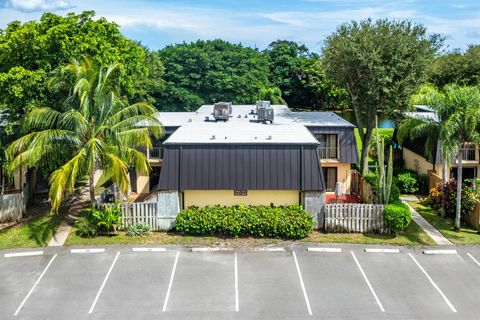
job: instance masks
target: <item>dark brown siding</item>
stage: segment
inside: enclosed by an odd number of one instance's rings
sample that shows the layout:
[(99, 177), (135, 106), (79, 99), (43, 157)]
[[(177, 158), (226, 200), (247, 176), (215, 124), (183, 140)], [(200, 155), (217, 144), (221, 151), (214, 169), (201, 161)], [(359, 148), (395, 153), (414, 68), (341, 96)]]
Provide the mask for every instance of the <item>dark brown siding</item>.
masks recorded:
[(234, 144), (218, 145), (205, 145), (165, 145), (166, 149), (160, 179), (160, 190), (306, 190), (319, 191), (324, 190), (324, 183), (317, 146), (313, 145), (238, 145)]
[(347, 163), (359, 163), (357, 146), (353, 128), (349, 127), (314, 127), (310, 126), (306, 128), (308, 128), (312, 134), (316, 135), (319, 134), (335, 134), (339, 135), (339, 144), (340, 162)]

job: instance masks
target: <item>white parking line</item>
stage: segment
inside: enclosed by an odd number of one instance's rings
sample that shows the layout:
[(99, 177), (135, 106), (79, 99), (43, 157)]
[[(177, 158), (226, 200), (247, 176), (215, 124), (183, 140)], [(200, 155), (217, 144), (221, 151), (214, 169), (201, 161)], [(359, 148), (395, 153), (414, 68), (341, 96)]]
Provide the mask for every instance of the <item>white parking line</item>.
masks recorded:
[(457, 250), (453, 250), (447, 249), (449, 250), (424, 250), (423, 253), (427, 255), (442, 254), (457, 254)]
[(367, 248), (366, 247), (365, 252), (370, 253), (399, 253), (400, 251), (399, 249), (389, 248)]
[(468, 256), (479, 266), (480, 266), (480, 262), (473, 257), (470, 253), (467, 253)]
[(132, 252), (165, 252), (166, 250), (166, 248), (161, 248), (157, 247), (151, 248), (139, 247), (141, 248), (132, 248)]
[(328, 248), (310, 247), (306, 249), (308, 250), (306, 251), (311, 252), (321, 252), (334, 253), (338, 253), (342, 252), (342, 249), (340, 248)]
[(355, 255), (353, 251), (351, 251), (352, 256), (354, 259), (356, 263), (356, 264), (360, 271), (369, 288), (377, 303), (379, 307), (382, 312), (386, 312), (385, 311), (373, 287), (367, 277), (360, 264)]
[(111, 273), (118, 258), (120, 254), (118, 251), (109, 269), (103, 282), (93, 302), (89, 311), (89, 314), (91, 314), (105, 286)]
[(311, 316), (312, 314), (312, 312), (309, 300), (304, 283), (303, 279), (298, 262), (295, 251), (292, 251), (293, 255), (299, 278), (301, 286), (305, 300), (309, 315)]
[(4, 258), (19, 257), (30, 256), (34, 256), (43, 255), (44, 253), (44, 251), (30, 251), (26, 252), (22, 252), (10, 253), (6, 253), (4, 254)]
[(173, 282), (177, 264), (179, 256), (180, 251), (177, 251), (176, 257), (174, 263), (168, 287), (167, 292), (164, 303), (163, 307), (162, 312), (164, 312), (167, 310), (167, 306)]
[(26, 296), (23, 300), (20, 305), (17, 309), (14, 314), (14, 316), (17, 316), (20, 311), (23, 307), (26, 302), (37, 286), (49, 268), (50, 266), (57, 256), (57, 254), (55, 254), (51, 259), (43, 271)]
[(235, 252), (234, 268), (235, 270), (235, 311), (238, 312), (239, 312), (239, 299), (238, 280), (238, 265), (237, 252)]
[(410, 252), (409, 255), (411, 258), (424, 274), (433, 286), (440, 294), (452, 311), (456, 313), (457, 311), (448, 299), (437, 285), (433, 280), (428, 274), (426, 271), (419, 263)]
[(78, 253), (101, 253), (105, 252), (105, 249), (103, 248), (86, 248), (84, 249), (71, 249), (70, 252), (75, 254)]
[(254, 251), (258, 251), (273, 252), (284, 252), (286, 251), (285, 248), (281, 247), (278, 247), (274, 248), (258, 248), (254, 249)]

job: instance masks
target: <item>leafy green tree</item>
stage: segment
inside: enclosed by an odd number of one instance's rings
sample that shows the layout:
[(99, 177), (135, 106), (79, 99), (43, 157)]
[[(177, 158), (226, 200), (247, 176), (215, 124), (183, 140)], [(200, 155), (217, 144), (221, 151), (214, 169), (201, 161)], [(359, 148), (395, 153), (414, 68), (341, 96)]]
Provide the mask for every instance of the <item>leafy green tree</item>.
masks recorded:
[(436, 58), (429, 69), (429, 81), (440, 88), (448, 84), (469, 85), (480, 85), (480, 45), (470, 45), (464, 54), (458, 51), (454, 51), (443, 55)]
[(409, 98), (424, 80), (426, 69), (443, 41), (438, 35), (428, 35), (424, 27), (408, 21), (393, 21), (382, 19), (374, 22), (370, 20), (349, 23), (339, 26), (335, 32), (326, 39), (323, 51), (323, 61), (328, 75), (347, 91), (354, 111), (362, 143), (361, 158), (362, 172), (364, 176), (368, 171), (368, 148), (370, 144), (376, 116), (379, 112), (391, 113), (406, 109)]
[(456, 215), (455, 220), (455, 231), (460, 232), (461, 205), (462, 193), (462, 178), (463, 154), (462, 150), (465, 143), (470, 142), (480, 145), (480, 89), (477, 87), (461, 87), (457, 85), (447, 85), (440, 91), (432, 87), (425, 91), (420, 95), (416, 95), (416, 102), (432, 106), (442, 120), (442, 127), (440, 131), (440, 137), (443, 151), (441, 152), (453, 158), (455, 154), (458, 166)]
[(281, 90), (277, 87), (265, 88), (261, 89), (259, 95), (259, 99), (265, 101), (270, 101), (272, 105), (273, 104), (286, 104), (285, 100), (282, 98), (282, 94)]
[[(97, 64), (106, 65), (114, 63), (118, 63), (119, 80), (122, 91), (131, 96), (136, 95), (149, 98), (145, 92), (145, 81), (151, 73), (159, 80), (163, 70), (160, 66), (155, 71), (149, 70), (149, 56), (139, 44), (123, 36), (117, 24), (110, 22), (103, 18), (96, 19), (93, 11), (86, 11), (79, 14), (70, 13), (64, 17), (51, 13), (44, 13), (39, 21), (31, 21), (23, 23), (16, 21), (10, 22), (5, 30), (0, 30), (0, 108), (4, 107), (8, 108), (12, 124), (30, 111), (33, 106), (46, 106), (53, 107), (61, 97), (54, 95), (47, 91), (44, 84), (58, 68), (72, 59), (88, 55)], [(157, 60), (154, 65), (159, 65)]]
[[(121, 66), (116, 64), (101, 68), (87, 58), (81, 62), (74, 61), (60, 69), (50, 83), (52, 90), (65, 87), (70, 88), (71, 94), (63, 103), (57, 103), (57, 109), (45, 107), (35, 109), (28, 114), (25, 120), (26, 134), (9, 145), (6, 152), (12, 160), (9, 168), (11, 172), (19, 168), (44, 166), (50, 163), (62, 163), (49, 177), (50, 186), (49, 197), (52, 203), (52, 211), (57, 211), (64, 197), (72, 193), (77, 182), (88, 177), (88, 181), (91, 203), (95, 203), (94, 184), (94, 174), (96, 170), (102, 170), (101, 182), (109, 180), (117, 184), (122, 192), (126, 193), (129, 185), (128, 168), (132, 166), (144, 173), (148, 173), (150, 167), (145, 155), (136, 149), (152, 147), (151, 136), (159, 137), (163, 131), (160, 124), (153, 115), (155, 110), (151, 105), (144, 103), (137, 103), (130, 105), (120, 95), (119, 87)], [(142, 127), (138, 126), (139, 121), (146, 124)]]
[(165, 93), (158, 98), (162, 101), (161, 110), (184, 110), (189, 111), (196, 110), (200, 104), (209, 104), (220, 101), (230, 101), (237, 104), (246, 103), (251, 103), (257, 99), (261, 89), (270, 87), (268, 79), (268, 62), (264, 55), (256, 50), (217, 39), (209, 41), (199, 40), (195, 42), (170, 45), (159, 51), (160, 57), (166, 70), (164, 78), (166, 82)]
[(315, 110), (334, 109), (339, 107), (338, 98), (342, 97), (338, 93), (343, 90), (335, 86), (333, 81), (328, 78), (321, 66), (318, 55), (309, 51), (307, 47), (292, 41), (282, 40), (277, 40), (269, 45), (263, 52), (268, 58), (269, 62), (270, 74), (269, 79), (271, 83), (282, 91), (284, 99), (290, 107)]

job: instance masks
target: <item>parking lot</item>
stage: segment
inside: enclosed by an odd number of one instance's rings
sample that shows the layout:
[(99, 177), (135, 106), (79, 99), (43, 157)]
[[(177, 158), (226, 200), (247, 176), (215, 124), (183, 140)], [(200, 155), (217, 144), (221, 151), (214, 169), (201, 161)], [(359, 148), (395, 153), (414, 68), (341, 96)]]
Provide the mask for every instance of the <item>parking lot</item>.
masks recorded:
[[(425, 254), (423, 249), (400, 248), (386, 252), (377, 246), (315, 245), (299, 245), (283, 248), (266, 248), (262, 250), (222, 251), (202, 249), (193, 252), (189, 249), (172, 247), (154, 248), (111, 247), (72, 251), (67, 248), (0, 252), (0, 319), (150, 319), (154, 317), (165, 319), (440, 319), (478, 319), (480, 295), (480, 247), (450, 247), (441, 249), (456, 250), (456, 252), (430, 252), (438, 254)], [(365, 252), (373, 247), (377, 252)]]

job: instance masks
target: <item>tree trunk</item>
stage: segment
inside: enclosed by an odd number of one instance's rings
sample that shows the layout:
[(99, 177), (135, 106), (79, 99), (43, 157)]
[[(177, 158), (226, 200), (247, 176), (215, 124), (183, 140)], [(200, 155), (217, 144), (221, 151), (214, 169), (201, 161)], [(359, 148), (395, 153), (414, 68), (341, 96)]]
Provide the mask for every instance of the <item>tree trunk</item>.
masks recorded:
[(362, 176), (365, 176), (368, 172), (368, 150), (371, 139), (372, 133), (372, 129), (367, 126), (367, 130), (365, 134), (363, 135), (362, 140), (361, 161)]
[(445, 209), (443, 206), (445, 202), (445, 187), (448, 179), (447, 176), (447, 164), (443, 156), (441, 156), (442, 166), (442, 186), (441, 190), (442, 194), (442, 207), (441, 216), (444, 217), (445, 217)]
[(460, 227), (461, 211), (461, 206), (462, 184), (462, 147), (460, 147), (458, 155), (458, 159), (457, 178), (457, 196), (456, 211), (455, 222), (455, 226), (454, 230), (457, 232), (461, 231)]
[(95, 198), (95, 194), (94, 177), (94, 172), (92, 172), (89, 177), (89, 192), (91, 204), (92, 208), (94, 206), (96, 202)]

